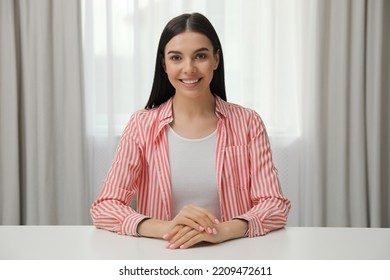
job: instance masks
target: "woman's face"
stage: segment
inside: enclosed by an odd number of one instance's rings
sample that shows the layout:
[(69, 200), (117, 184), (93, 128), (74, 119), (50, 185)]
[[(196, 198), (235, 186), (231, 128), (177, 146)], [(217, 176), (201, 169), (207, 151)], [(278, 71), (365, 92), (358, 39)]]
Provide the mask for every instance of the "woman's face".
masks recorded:
[(168, 77), (169, 81), (176, 90), (176, 94), (180, 94), (192, 98), (201, 96), (207, 94), (211, 94), (210, 89), (210, 84), (212, 80), (214, 70), (218, 67), (219, 59), (218, 51), (215, 55), (213, 52), (213, 47), (211, 41), (203, 34), (196, 32), (187, 31), (174, 36), (167, 44), (164, 51), (163, 65)]

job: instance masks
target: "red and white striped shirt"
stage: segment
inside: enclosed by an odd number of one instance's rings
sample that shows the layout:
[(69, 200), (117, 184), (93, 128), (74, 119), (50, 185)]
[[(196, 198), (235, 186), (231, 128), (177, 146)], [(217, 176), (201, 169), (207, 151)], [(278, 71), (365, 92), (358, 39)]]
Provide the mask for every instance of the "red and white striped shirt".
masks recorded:
[[(103, 188), (98, 198), (91, 207), (91, 215), (95, 226), (122, 234), (131, 235), (137, 235), (137, 225), (144, 219), (148, 217), (163, 220), (171, 220), (171, 181), (166, 126), (173, 121), (172, 98), (155, 109), (141, 110), (133, 114), (123, 133), (112, 165), (104, 182)], [(216, 96), (216, 113), (218, 117), (216, 159), (218, 187), (222, 222), (237, 218), (248, 220), (248, 229), (247, 236), (252, 237), (266, 234), (268, 232), (285, 226), (291, 205), (289, 200), (283, 196), (277, 175), (277, 171), (273, 163), (268, 136), (264, 125), (260, 117), (255, 111), (233, 104), (224, 101)], [(137, 194), (137, 211), (128, 206)]]

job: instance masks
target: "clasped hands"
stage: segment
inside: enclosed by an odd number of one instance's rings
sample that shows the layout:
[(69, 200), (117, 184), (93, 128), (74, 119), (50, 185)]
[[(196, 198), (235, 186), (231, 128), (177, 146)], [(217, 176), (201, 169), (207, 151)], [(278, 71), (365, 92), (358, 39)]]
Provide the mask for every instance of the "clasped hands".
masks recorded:
[(164, 221), (151, 218), (143, 221), (138, 225), (137, 232), (140, 236), (143, 236), (157, 238), (162, 238), (168, 242), (167, 248), (173, 249), (182, 248), (180, 249), (188, 248), (200, 242), (204, 241), (212, 243), (220, 243), (231, 239), (243, 237), (247, 231), (248, 227), (248, 222), (244, 220), (236, 219), (220, 223), (216, 217), (206, 209), (193, 205), (187, 205), (170, 221)]
[(188, 248), (200, 242), (204, 241), (212, 243), (219, 243), (225, 241), (224, 237), (222, 227), (218, 219), (206, 209), (193, 205), (187, 205), (180, 211), (174, 219), (166, 223), (167, 233), (163, 235), (163, 239), (168, 241), (167, 248), (171, 249), (184, 248)]

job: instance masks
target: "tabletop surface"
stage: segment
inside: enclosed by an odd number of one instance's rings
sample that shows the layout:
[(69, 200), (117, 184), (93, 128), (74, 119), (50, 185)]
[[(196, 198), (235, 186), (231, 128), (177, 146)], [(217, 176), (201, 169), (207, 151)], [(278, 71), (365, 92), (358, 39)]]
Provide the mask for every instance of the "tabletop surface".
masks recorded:
[(298, 260), (313, 259), (323, 260), (332, 259), (336, 260), (349, 259), (353, 260), (390, 259), (390, 228), (330, 228), (308, 227), (290, 227), (275, 231), (261, 237), (236, 239), (219, 244), (203, 244), (192, 248), (174, 250), (165, 248), (167, 242), (163, 240), (119, 235), (115, 233), (97, 229), (92, 226), (0, 226), (0, 259), (17, 260), (44, 259), (64, 260), (129, 259), (147, 260), (156, 259), (172, 259), (195, 260), (210, 259), (229, 260), (254, 259), (285, 260), (294, 259)]

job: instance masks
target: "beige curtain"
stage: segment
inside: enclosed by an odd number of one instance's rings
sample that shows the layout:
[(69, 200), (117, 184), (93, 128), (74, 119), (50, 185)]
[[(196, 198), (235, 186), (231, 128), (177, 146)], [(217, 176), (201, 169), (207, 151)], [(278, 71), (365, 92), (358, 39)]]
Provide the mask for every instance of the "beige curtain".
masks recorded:
[(388, 29), (390, 25), (390, 1), (378, 0), (331, 0), (327, 1), (305, 1), (306, 21), (304, 36), (307, 43), (303, 47), (305, 61), (303, 68), (305, 80), (302, 98), (302, 173), (303, 199), (302, 224), (321, 226), (390, 227), (390, 221), (390, 90), (390, 33)]
[(366, 122), (367, 160), (368, 166), (367, 170), (368, 176), (367, 180), (369, 189), (368, 196), (369, 213), (368, 218), (368, 225), (375, 227), (390, 227), (390, 34), (389, 30), (390, 24), (390, 1), (386, 0), (378, 1), (372, 0), (367, 3), (367, 18), (371, 19), (367, 25), (367, 56), (365, 62), (367, 66), (366, 73), (366, 82), (365, 86), (366, 94)]
[(84, 125), (82, 85), (80, 6), (78, 0), (57, 1), (43, 0), (27, 1), (0, 0), (0, 7), (0, 136), (0, 224), (80, 224), (89, 222), (88, 184), (85, 177), (86, 163), (84, 153)]

